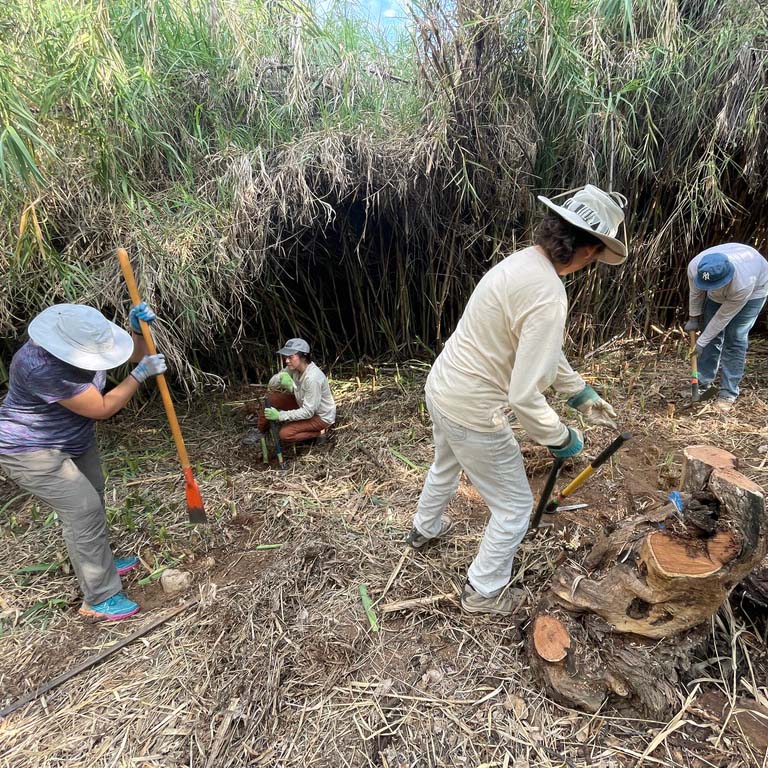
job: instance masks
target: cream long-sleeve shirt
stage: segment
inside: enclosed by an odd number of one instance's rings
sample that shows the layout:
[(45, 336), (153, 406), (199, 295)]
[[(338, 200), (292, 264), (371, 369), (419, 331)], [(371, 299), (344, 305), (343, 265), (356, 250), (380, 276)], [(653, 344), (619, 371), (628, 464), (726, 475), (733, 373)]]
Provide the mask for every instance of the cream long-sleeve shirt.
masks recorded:
[[(749, 300), (768, 296), (768, 261), (756, 250), (748, 245), (737, 243), (729, 243), (704, 250), (692, 259), (688, 266), (687, 272), (690, 292), (689, 297), (689, 316), (696, 317), (702, 315), (704, 303), (707, 297), (721, 306), (703, 330), (697, 342), (701, 347), (706, 347), (728, 324)], [(730, 283), (717, 290), (705, 291), (697, 288), (694, 282), (699, 263), (704, 256), (710, 253), (723, 253), (734, 267), (734, 275)]]
[(310, 362), (302, 374), (285, 368), (269, 380), (269, 388), (280, 388), (280, 374), (284, 372), (288, 373), (294, 381), (294, 388), (292, 393), (300, 407), (292, 410), (280, 411), (280, 421), (296, 421), (310, 418), (316, 415), (328, 424), (334, 424), (336, 415), (336, 407), (326, 376), (314, 362)]
[(432, 367), (427, 380), (426, 394), (436, 409), (449, 418), (473, 430), (490, 432), (502, 429), (506, 423), (505, 408), (511, 407), (523, 427), (536, 442), (548, 446), (562, 445), (568, 438), (568, 430), (542, 394), (552, 385), (562, 395), (571, 396), (582, 390), (586, 383), (571, 367), (561, 350), (568, 305), (565, 289), (552, 263), (541, 249), (534, 246), (513, 253), (487, 272), (477, 285), (456, 328)]

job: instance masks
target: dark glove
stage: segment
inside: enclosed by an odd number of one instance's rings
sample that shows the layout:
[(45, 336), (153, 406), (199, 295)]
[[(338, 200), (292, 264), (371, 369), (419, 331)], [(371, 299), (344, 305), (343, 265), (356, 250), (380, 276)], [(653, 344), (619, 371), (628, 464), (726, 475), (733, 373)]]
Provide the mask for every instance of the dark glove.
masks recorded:
[(700, 331), (700, 316), (693, 316), (689, 318), (684, 327), (685, 332)]
[(562, 445), (554, 447), (548, 445), (548, 449), (555, 458), (569, 458), (577, 455), (582, 451), (584, 446), (582, 433), (578, 429), (567, 427), (568, 431), (568, 439)]

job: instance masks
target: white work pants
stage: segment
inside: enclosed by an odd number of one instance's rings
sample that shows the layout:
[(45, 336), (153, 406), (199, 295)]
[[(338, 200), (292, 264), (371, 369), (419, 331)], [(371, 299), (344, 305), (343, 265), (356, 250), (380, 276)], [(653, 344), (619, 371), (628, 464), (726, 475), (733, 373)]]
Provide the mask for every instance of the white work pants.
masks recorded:
[(442, 514), (458, 487), (460, 471), (464, 471), (489, 507), (490, 517), (476, 557), (469, 568), (468, 577), (474, 589), (483, 596), (492, 597), (499, 593), (510, 580), (514, 555), (527, 530), (533, 505), (533, 498), (526, 476), (520, 448), (509, 425), (497, 432), (481, 432), (469, 429), (440, 414), (427, 399), (427, 407), (432, 417), (435, 455), (420, 496), (414, 526), (425, 537), (435, 537), (440, 531)]

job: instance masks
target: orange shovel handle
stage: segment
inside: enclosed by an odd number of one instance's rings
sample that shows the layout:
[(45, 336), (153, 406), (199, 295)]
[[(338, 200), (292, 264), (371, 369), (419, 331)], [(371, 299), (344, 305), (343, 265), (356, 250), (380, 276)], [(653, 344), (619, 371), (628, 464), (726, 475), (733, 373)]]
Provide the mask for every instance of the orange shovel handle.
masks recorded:
[[(179, 424), (166, 380), (163, 374), (158, 374), (155, 378), (161, 396), (181, 465), (186, 470), (191, 466)], [(125, 249), (119, 247), (117, 254), (130, 297), (134, 305), (142, 303), (128, 254)], [(157, 353), (150, 327), (145, 321), (139, 320), (142, 332), (149, 354), (153, 355)]]

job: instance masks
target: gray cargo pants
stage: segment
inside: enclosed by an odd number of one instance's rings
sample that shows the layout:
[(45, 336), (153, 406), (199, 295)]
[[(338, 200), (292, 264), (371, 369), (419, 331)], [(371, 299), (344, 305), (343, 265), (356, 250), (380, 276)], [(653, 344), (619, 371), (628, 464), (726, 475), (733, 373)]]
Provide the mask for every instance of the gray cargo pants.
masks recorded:
[(106, 516), (103, 502), (104, 480), (98, 448), (93, 444), (85, 454), (74, 456), (59, 450), (48, 449), (11, 454), (0, 454), (0, 468), (22, 488), (48, 504), (58, 513), (70, 560), (87, 603), (93, 606), (122, 591), (121, 581), (115, 567), (108, 537)]

